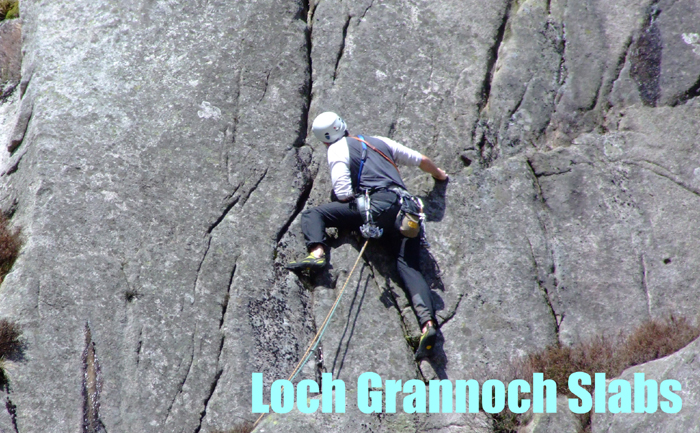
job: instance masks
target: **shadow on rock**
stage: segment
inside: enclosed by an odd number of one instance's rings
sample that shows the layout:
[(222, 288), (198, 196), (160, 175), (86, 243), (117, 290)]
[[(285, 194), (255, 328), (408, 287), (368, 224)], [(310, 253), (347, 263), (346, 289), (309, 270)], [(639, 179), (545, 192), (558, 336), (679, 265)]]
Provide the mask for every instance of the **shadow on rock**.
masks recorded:
[(432, 222), (438, 222), (443, 220), (446, 210), (446, 192), (449, 182), (449, 178), (444, 181), (435, 181), (433, 188), (426, 196), (420, 196), (420, 198), (424, 204), (424, 212), (426, 216), (426, 220)]
[(447, 369), (448, 360), (445, 352), (444, 351), (444, 337), (441, 331), (438, 329), (436, 344), (430, 357), (423, 360), (423, 361), (428, 363), (440, 380), (448, 380)]
[(350, 343), (355, 332), (362, 305), (368, 290), (369, 278), (363, 278), (364, 268), (359, 277), (359, 287), (354, 292), (349, 309), (350, 313), (347, 317), (345, 324), (343, 327), (343, 332), (339, 339), (332, 365), (331, 370), (335, 378), (340, 376), (349, 349)]

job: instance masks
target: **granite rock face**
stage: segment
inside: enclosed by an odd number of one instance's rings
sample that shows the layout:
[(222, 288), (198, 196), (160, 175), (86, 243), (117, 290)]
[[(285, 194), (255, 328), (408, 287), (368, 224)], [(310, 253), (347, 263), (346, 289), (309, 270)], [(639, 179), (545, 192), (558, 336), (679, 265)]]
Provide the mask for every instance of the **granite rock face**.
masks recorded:
[[(313, 279), (285, 271), (284, 264), (305, 252), (299, 218), (301, 210), (329, 201), (330, 184), (324, 147), (308, 134), (312, 119), (323, 110), (341, 113), (353, 133), (389, 136), (427, 155), (448, 171), (451, 180), (439, 184), (417, 169), (401, 169), (408, 188), (428, 204), (426, 228), (431, 245), (422, 260), (442, 327), (435, 357), (416, 365), (412, 352), (419, 329), (390, 258), (378, 242), (370, 243), (319, 346), (296, 379), (317, 379), (326, 371), (344, 380), (350, 396), (357, 392), (357, 376), (375, 370), (384, 380), (498, 378), (512, 359), (556, 343), (572, 344), (600, 334), (629, 331), (646, 319), (677, 315), (697, 319), (700, 251), (700, 121), (700, 8), (694, 0), (567, 1), (563, 0), (415, 0), (149, 1), (119, 2), (77, 0), (22, 2), (22, 69), (0, 104), (0, 130), (5, 154), (0, 160), (0, 208), (26, 236), (21, 255), (0, 288), (0, 315), (21, 322), (27, 344), (22, 358), (7, 361), (11, 384), (4, 392), (0, 429), (22, 432), (209, 432), (257, 418), (251, 411), (251, 373), (263, 372), (265, 386), (290, 376), (346, 280), (362, 244), (354, 233), (334, 233), (330, 269)], [(492, 431), (491, 420), (483, 415), (364, 415), (354, 408), (344, 414), (273, 414), (261, 423), (257, 431)], [(695, 343), (674, 356), (637, 368), (684, 383), (688, 393), (681, 415), (593, 417), (592, 431), (659, 431), (687, 431), (699, 408), (692, 362), (699, 348)], [(543, 432), (574, 421), (563, 417), (530, 427)]]
[[(681, 390), (674, 392), (681, 398), (683, 407), (678, 413), (665, 413), (660, 410), (652, 415), (635, 413), (603, 414), (594, 414), (593, 433), (622, 431), (647, 432), (695, 432), (700, 430), (697, 421), (698, 393), (695, 391), (698, 386), (700, 363), (698, 356), (700, 340), (696, 340), (685, 348), (664, 358), (631, 368), (622, 373), (620, 379), (628, 381), (633, 385), (631, 389), (634, 396), (634, 375), (643, 373), (645, 378), (654, 378), (659, 384), (668, 379), (680, 381)], [(648, 396), (650, 392), (646, 390), (647, 399), (644, 404), (650, 407), (654, 406)], [(665, 399), (659, 398), (657, 404), (669, 403)]]

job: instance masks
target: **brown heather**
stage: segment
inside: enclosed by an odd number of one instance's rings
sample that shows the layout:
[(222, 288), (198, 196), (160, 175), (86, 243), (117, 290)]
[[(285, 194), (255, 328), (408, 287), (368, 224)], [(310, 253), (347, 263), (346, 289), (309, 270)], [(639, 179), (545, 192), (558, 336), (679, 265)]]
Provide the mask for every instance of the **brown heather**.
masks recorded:
[(21, 234), (20, 229), (10, 230), (8, 221), (6, 217), (0, 215), (0, 284), (9, 272), (19, 253), (21, 245), (20, 233)]
[(617, 377), (627, 368), (661, 358), (680, 350), (700, 335), (700, 327), (692, 325), (687, 319), (671, 317), (665, 320), (652, 320), (644, 322), (628, 336), (606, 337), (597, 337), (572, 346), (557, 345), (549, 347), (540, 352), (528, 356), (516, 370), (524, 377), (532, 377), (532, 373), (539, 372), (543, 373), (545, 379), (552, 379), (557, 383), (559, 392), (568, 393), (568, 377), (575, 372), (584, 372), (592, 375), (598, 372), (606, 373), (606, 378)]
[[(681, 349), (700, 336), (700, 327), (692, 324), (686, 319), (671, 316), (664, 320), (652, 320), (644, 322), (627, 336), (621, 334), (613, 337), (596, 337), (571, 346), (555, 345), (516, 361), (508, 373), (506, 382), (515, 378), (524, 378), (531, 383), (532, 373), (543, 373), (545, 379), (552, 379), (557, 383), (558, 393), (573, 397), (568, 388), (568, 377), (575, 372), (584, 372), (593, 377), (594, 373), (605, 373), (608, 379), (617, 377), (627, 368), (667, 356)], [(491, 416), (495, 433), (513, 433), (517, 431), (522, 419), (520, 415), (515, 414), (507, 410)], [(590, 413), (579, 416), (583, 432), (590, 432)], [(593, 386), (582, 386), (591, 392)]]
[(18, 324), (9, 321), (5, 319), (0, 319), (0, 388), (4, 387), (7, 384), (8, 380), (4, 370), (4, 359), (20, 351), (21, 349), (21, 343), (20, 338), (21, 334), (21, 330)]
[(21, 330), (18, 324), (9, 321), (5, 319), (0, 319), (0, 358), (4, 358), (11, 355), (19, 350), (21, 346), (20, 340), (19, 339), (21, 335)]

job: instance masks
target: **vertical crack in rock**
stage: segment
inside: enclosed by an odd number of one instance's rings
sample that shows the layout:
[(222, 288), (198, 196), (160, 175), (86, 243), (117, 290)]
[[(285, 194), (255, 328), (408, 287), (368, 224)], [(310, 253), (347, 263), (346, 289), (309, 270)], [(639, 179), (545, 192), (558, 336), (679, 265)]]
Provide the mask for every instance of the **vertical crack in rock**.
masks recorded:
[(555, 326), (555, 333), (558, 342), (559, 336), (559, 322), (557, 319), (557, 314), (554, 308), (548, 291), (544, 280), (539, 276), (541, 268), (537, 260), (533, 245), (529, 237), (525, 236), (527, 241), (530, 248), (531, 255), (532, 261), (532, 265), (534, 269), (538, 287), (549, 310), (552, 316)]
[(588, 112), (594, 110), (598, 103), (601, 98), (602, 90), (603, 92), (605, 76), (601, 76), (600, 81), (599, 79), (597, 87), (595, 93), (596, 96), (592, 99), (589, 105), (581, 109), (582, 112)]
[[(313, 0), (301, 0), (301, 5), (299, 10), (299, 14), (296, 18), (300, 19), (306, 23), (310, 26), (312, 21), (314, 12), (317, 5), (318, 4), (314, 4)], [(317, 1), (320, 2), (320, 0)]]
[(310, 195), (313, 187), (313, 179), (308, 179), (304, 185), (295, 205), (295, 209), (285, 223), (280, 229), (276, 235), (276, 244), (279, 243), (288, 230), (293, 221), (295, 220), (299, 213), (303, 210)]
[[(543, 218), (542, 214), (546, 214), (546, 200), (537, 174), (530, 160), (526, 159), (527, 165), (532, 176), (533, 184), (536, 192), (536, 196), (540, 204), (540, 210), (537, 214), (537, 218), (541, 229), (547, 250), (551, 253), (552, 266), (549, 273), (552, 277), (552, 282), (554, 290), (558, 290), (558, 280), (556, 274), (556, 263), (553, 250), (549, 241), (549, 235), (546, 224)], [(536, 272), (537, 272), (538, 285), (543, 295), (553, 317), (555, 325), (555, 334), (559, 342), (560, 327), (564, 317), (564, 313), (558, 314), (554, 308), (549, 291), (543, 283), (545, 282), (540, 278), (539, 271), (540, 267), (537, 262), (533, 246), (529, 238), (527, 238)]]
[(212, 237), (213, 236), (209, 235), (206, 248), (202, 257), (202, 258), (199, 263), (196, 271), (196, 275), (193, 288), (193, 294), (196, 294), (196, 290), (200, 275), (202, 267), (207, 255), (211, 245)]
[(202, 425), (203, 420), (206, 415), (207, 410), (209, 402), (213, 395), (218, 384), (218, 382), (223, 373), (223, 369), (219, 369), (216, 374), (210, 388), (209, 392), (204, 401), (204, 408), (200, 414), (200, 418), (199, 423), (194, 432), (195, 433), (200, 432)]
[(136, 364), (137, 368), (139, 366), (142, 348), (143, 342), (142, 338), (143, 330), (143, 326), (141, 326), (139, 330), (139, 332), (136, 350), (135, 349), (136, 357)]
[(219, 325), (219, 329), (222, 329), (225, 319), (225, 317), (230, 299), (230, 293), (237, 266), (235, 262), (234, 264), (229, 281), (227, 291), (221, 305), (222, 311), (220, 320)]
[[(297, 138), (292, 146), (296, 147), (300, 147), (305, 144), (309, 127), (308, 123), (309, 112), (312, 100), (313, 80), (312, 74), (313, 74), (312, 50), (313, 46), (312, 41), (312, 21), (310, 18), (305, 28), (305, 37), (307, 60), (307, 75), (306, 80), (301, 89), (301, 93), (304, 98), (300, 120), (300, 125)], [(313, 16), (313, 11), (308, 12)]]
[[(273, 295), (267, 290), (260, 294), (259, 298), (249, 300), (247, 309), (249, 323), (253, 330), (254, 347), (250, 349), (260, 354), (256, 369), (274, 376), (298, 360), (299, 346), (296, 333), (291, 331), (292, 325), (288, 319), (289, 308), (284, 298), (289, 295), (284, 284), (274, 287), (281, 291)], [(309, 113), (312, 101), (313, 89), (312, 31), (315, 6), (311, 9), (311, 2), (305, 1), (307, 13), (306, 25), (304, 29), (307, 61), (306, 79), (300, 89), (302, 104), (298, 133), (293, 147), (299, 148), (305, 145), (309, 127)], [(296, 217), (303, 209), (310, 195), (314, 180), (308, 175), (296, 204), (289, 218), (282, 226), (275, 236), (279, 243)], [(313, 317), (305, 300), (305, 293), (300, 293), (300, 300), (303, 310), (301, 317)], [(222, 371), (220, 371), (212, 387), (212, 395)], [(206, 413), (207, 399), (202, 414), (202, 420)], [(306, 174), (303, 164), (299, 166), (302, 173)], [(201, 428), (201, 421), (196, 433)], [(278, 275), (277, 279), (285, 279)]]
[(396, 125), (397, 122), (395, 118), (389, 126), (388, 132), (387, 135), (388, 138), (393, 138), (394, 133), (395, 135)]
[(106, 433), (106, 429), (99, 416), (100, 404), (99, 400), (102, 387), (102, 376), (94, 342), (92, 339), (90, 324), (86, 322), (84, 333), (85, 337), (85, 348), (82, 355), (82, 359), (83, 381), (82, 385), (83, 407), (83, 418), (82, 433)]
[[(225, 147), (228, 141), (233, 149), (236, 143), (236, 134), (238, 130), (239, 115), (240, 109), (240, 101), (241, 89), (243, 85), (243, 74), (241, 68), (236, 71), (237, 76), (236, 80), (237, 84), (235, 92), (235, 113), (233, 119), (233, 123), (230, 128), (228, 126), (224, 133), (225, 140), (222, 144), (223, 162), (223, 167), (225, 171), (226, 179), (228, 184), (233, 186), (231, 178), (232, 167), (229, 166), (233, 163), (229, 157), (228, 151)], [(240, 184), (238, 184), (230, 195), (231, 198), (240, 186)]]
[(171, 401), (167, 411), (164, 424), (168, 425), (167, 424), (172, 408), (178, 396), (181, 394), (188, 377), (189, 377), (193, 363), (195, 350), (195, 336), (197, 332), (197, 325), (195, 322), (195, 327), (192, 335), (191, 344), (192, 348), (191, 355), (189, 359), (186, 373), (180, 383), (179, 383), (177, 391)]
[(265, 78), (264, 85), (261, 97), (260, 98), (258, 101), (258, 104), (261, 103), (265, 96), (269, 85), (269, 81), (272, 70), (271, 70), (269, 71), (268, 71)]
[(333, 82), (335, 82), (337, 77), (339, 65), (342, 58), (344, 52), (347, 35), (348, 28), (352, 17), (348, 15), (342, 29), (342, 39), (340, 47), (338, 52), (334, 69), (333, 78)]
[(38, 312), (39, 318), (43, 320), (44, 317), (42, 311), (41, 307), (42, 301), (42, 297), (41, 282), (38, 282), (36, 286), (37, 288), (36, 303), (35, 310)]
[(656, 22), (658, 17), (661, 12), (658, 5), (660, 0), (656, 0), (648, 7), (647, 18), (644, 27), (634, 44), (630, 57), (631, 64), (630, 75), (634, 82), (636, 83), (643, 103), (648, 106), (656, 106), (658, 100), (660, 96), (660, 84), (661, 66), (663, 46), (662, 41), (661, 31)]
[(449, 322), (451, 319), (455, 317), (463, 299), (465, 297), (465, 293), (460, 293), (458, 297), (457, 301), (453, 309), (448, 314), (443, 317), (441, 317), (442, 321), (439, 325), (442, 326)]
[[(244, 206), (247, 201), (250, 197), (257, 189), (264, 179), (268, 173), (269, 167), (265, 168), (265, 169), (263, 173), (242, 198), (240, 201), (241, 206)], [(224, 213), (224, 217), (226, 216)], [(228, 212), (227, 210), (226, 215)], [(223, 220), (223, 218), (220, 219)]]
[(231, 183), (229, 173), (229, 154), (227, 145), (230, 143), (233, 147), (235, 144), (235, 125), (236, 121), (234, 116), (234, 124), (230, 124), (226, 126), (222, 132), (223, 138), (221, 145), (220, 152), (220, 158), (221, 162), (220, 165), (222, 169), (224, 177), (226, 181), (230, 186)]
[(17, 408), (15, 404), (10, 400), (9, 395), (6, 399), (5, 406), (7, 411), (10, 416), (13, 428), (15, 433), (19, 433), (19, 431), (17, 423)]
[(317, 383), (322, 383), (322, 375), (325, 371), (323, 351), (323, 345), (319, 342), (316, 353), (316, 360), (315, 379)]
[[(303, 88), (303, 96), (305, 97), (298, 136), (293, 147), (301, 147), (306, 142), (308, 130), (309, 112), (312, 99), (313, 80), (312, 75), (313, 71), (312, 66), (312, 40), (311, 36), (312, 28), (312, 19), (315, 7), (312, 9), (308, 0), (305, 3), (308, 18), (305, 30), (307, 57), (307, 80)], [(287, 232), (290, 226), (297, 216), (303, 210), (310, 195), (313, 185), (313, 178), (308, 178), (302, 188), (301, 193), (295, 205), (295, 209), (290, 216), (277, 233), (275, 239), (277, 244)], [(345, 34), (350, 18), (348, 17), (344, 30), (343, 47), (344, 45)], [(336, 73), (338, 64), (342, 55), (342, 48), (336, 63)]]
[(518, 101), (512, 109), (508, 111), (508, 119), (510, 119), (510, 121), (514, 121), (514, 115), (520, 108), (527, 94), (529, 89), (532, 82), (532, 80), (529, 80), (525, 85), (525, 89), (520, 96)]
[(472, 142), (476, 143), (481, 165), (487, 168), (497, 156), (495, 139), (490, 139), (488, 136), (490, 135), (488, 122), (483, 112), (489, 101), (499, 51), (504, 39), (510, 16), (514, 0), (510, 0), (506, 5), (494, 42), (489, 51), (489, 55), (487, 60), (486, 71), (482, 85), (481, 92), (481, 97), (477, 104), (477, 109), (479, 113), (479, 117), (472, 129)]
[(360, 18), (358, 21), (358, 26), (360, 23), (364, 18), (371, 7), (373, 6), (374, 0), (371, 0), (370, 4), (367, 6), (360, 17)]
[(481, 93), (482, 97), (478, 104), (478, 109), (480, 113), (487, 104), (490, 97), (492, 82), (498, 57), (499, 50), (504, 38), (513, 2), (512, 0), (507, 3), (502, 17), (502, 21), (493, 44), (490, 49), (486, 70), (486, 74), (483, 81)]
[(644, 253), (641, 253), (640, 256), (641, 273), (642, 281), (642, 287), (645, 293), (646, 297), (649, 317), (651, 318), (652, 314), (651, 309), (651, 297), (650, 293), (648, 289), (647, 272), (647, 268)]
[[(220, 224), (227, 215), (232, 208), (237, 204), (240, 199), (240, 196), (234, 197), (231, 201), (225, 208), (221, 215), (214, 221), (207, 230), (207, 234), (211, 234), (216, 227)], [(235, 194), (235, 190), (234, 192), (233, 194)]]
[(629, 56), (630, 50), (634, 41), (634, 38), (630, 36), (626, 41), (624, 51), (623, 49), (623, 54), (619, 57), (614, 74), (615, 78), (611, 82), (608, 87), (607, 92), (609, 94), (613, 87), (619, 80), (622, 72)]
[[(560, 87), (564, 85), (568, 77), (568, 73), (566, 63), (567, 38), (566, 27), (566, 23), (562, 21), (562, 26), (561, 53), (560, 62), (558, 70), (558, 79), (557, 81)], [(563, 95), (559, 91), (555, 100), (555, 104), (559, 103), (558, 99)]]

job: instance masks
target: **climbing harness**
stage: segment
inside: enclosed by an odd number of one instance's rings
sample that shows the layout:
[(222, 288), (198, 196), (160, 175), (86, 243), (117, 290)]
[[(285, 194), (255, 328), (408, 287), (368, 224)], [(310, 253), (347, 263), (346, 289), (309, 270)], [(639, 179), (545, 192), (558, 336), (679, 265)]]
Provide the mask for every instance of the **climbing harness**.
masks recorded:
[[(374, 221), (371, 211), (371, 205), (370, 190), (365, 190), (363, 194), (359, 193), (356, 197), (356, 202), (358, 210), (362, 216), (364, 224), (360, 227), (360, 231), (363, 237), (367, 239), (374, 238), (380, 238), (383, 234), (383, 229), (378, 227)], [(399, 170), (395, 163), (386, 155), (363, 138), (362, 134), (356, 137), (352, 137), (361, 142), (362, 148), (361, 158), (358, 171), (357, 180), (357, 188), (359, 189), (362, 173), (367, 157), (367, 149), (368, 147), (375, 151), (392, 164), (397, 170)]]
[(356, 201), (357, 209), (361, 214), (365, 223), (360, 227), (360, 231), (363, 237), (367, 239), (374, 238), (380, 238), (383, 233), (383, 229), (377, 226), (374, 221), (371, 212), (371, 200), (369, 190), (365, 190), (364, 194), (356, 197)]
[[(368, 146), (379, 154), (394, 166), (400, 175), (400, 170), (393, 160), (389, 158), (389, 157), (374, 146), (365, 140), (361, 134), (356, 137), (351, 137), (363, 142), (363, 152), (362, 157), (363, 163), (366, 158), (366, 146)], [(360, 170), (361, 174), (361, 169), (363, 164), (361, 163)], [(359, 184), (359, 175), (358, 177), (358, 186)]]
[[(291, 382), (296, 378), (297, 374), (301, 371), (301, 367), (306, 364), (311, 355), (316, 349), (321, 338), (325, 332), (331, 318), (338, 306), (341, 298), (360, 260), (364, 253), (369, 242), (367, 238), (345, 282), (332, 307), (326, 317), (319, 330), (309, 344), (306, 351), (302, 357), (302, 359), (297, 365), (287, 380)], [(253, 430), (254, 430), (266, 413), (262, 413), (253, 425)]]
[[(376, 225), (371, 214), (371, 200), (369, 190), (365, 190), (364, 194), (356, 196), (356, 202), (358, 210), (363, 218), (364, 224), (360, 227), (360, 231), (363, 237), (367, 239), (374, 238), (380, 238), (384, 231)], [(368, 145), (378, 152), (381, 153), (380, 151), (366, 141), (362, 135), (356, 137), (362, 144), (362, 150), (357, 179), (357, 186), (359, 187), (362, 173), (365, 162), (367, 158), (367, 147)]]

